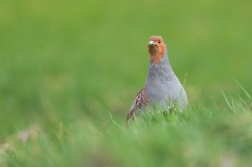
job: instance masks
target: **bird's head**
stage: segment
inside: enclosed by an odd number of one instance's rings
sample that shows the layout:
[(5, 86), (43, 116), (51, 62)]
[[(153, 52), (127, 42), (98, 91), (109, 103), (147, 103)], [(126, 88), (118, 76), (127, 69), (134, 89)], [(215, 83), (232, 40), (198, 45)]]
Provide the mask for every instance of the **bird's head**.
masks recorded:
[(152, 63), (157, 64), (159, 63), (161, 58), (165, 55), (166, 51), (166, 46), (161, 36), (151, 36), (148, 44), (148, 51), (150, 55), (150, 59)]

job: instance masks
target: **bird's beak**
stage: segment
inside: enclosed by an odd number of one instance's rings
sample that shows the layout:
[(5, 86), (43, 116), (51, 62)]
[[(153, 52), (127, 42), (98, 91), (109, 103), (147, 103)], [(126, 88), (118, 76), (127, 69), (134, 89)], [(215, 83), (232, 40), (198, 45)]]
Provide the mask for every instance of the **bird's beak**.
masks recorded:
[(152, 41), (149, 41), (149, 45), (154, 45), (155, 44), (154, 41), (150, 40)]

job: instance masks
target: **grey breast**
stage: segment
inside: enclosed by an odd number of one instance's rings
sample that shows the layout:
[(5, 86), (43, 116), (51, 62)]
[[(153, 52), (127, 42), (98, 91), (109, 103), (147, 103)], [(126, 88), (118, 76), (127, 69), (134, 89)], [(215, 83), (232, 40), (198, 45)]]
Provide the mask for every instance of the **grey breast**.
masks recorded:
[(167, 54), (160, 60), (159, 64), (154, 64), (150, 62), (146, 83), (146, 87), (151, 103), (156, 102), (161, 103), (166, 105), (167, 103), (170, 104), (173, 102), (177, 103), (180, 98), (180, 107), (183, 108), (187, 105), (187, 100), (186, 93), (183, 87), (173, 71), (169, 62)]

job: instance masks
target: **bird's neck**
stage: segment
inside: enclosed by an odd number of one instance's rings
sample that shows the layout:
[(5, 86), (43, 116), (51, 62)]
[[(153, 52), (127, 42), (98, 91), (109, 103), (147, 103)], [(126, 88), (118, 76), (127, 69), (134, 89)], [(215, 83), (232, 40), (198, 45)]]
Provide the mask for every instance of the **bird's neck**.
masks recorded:
[(162, 58), (161, 58), (159, 63), (157, 64), (151, 62), (153, 61), (150, 61), (148, 74), (147, 79), (147, 83), (150, 82), (155, 82), (155, 81), (159, 82), (159, 80), (163, 80), (163, 79), (167, 81), (168, 80), (172, 80), (174, 76), (175, 76), (170, 64), (170, 61), (169, 63), (167, 52), (166, 53)]
[(149, 51), (150, 57), (150, 59), (151, 63), (155, 64), (159, 64), (160, 60), (164, 57), (165, 53), (163, 52), (156, 52), (158, 51), (153, 52)]

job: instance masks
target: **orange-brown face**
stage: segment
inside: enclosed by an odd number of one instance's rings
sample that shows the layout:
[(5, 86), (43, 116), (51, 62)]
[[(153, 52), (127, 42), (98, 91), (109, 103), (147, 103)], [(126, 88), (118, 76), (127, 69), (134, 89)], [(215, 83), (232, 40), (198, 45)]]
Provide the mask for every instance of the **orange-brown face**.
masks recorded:
[(165, 55), (166, 51), (166, 45), (165, 45), (163, 40), (161, 36), (151, 36), (149, 42), (148, 47), (148, 51), (150, 55), (150, 59), (152, 63), (157, 64), (159, 63), (161, 58)]

